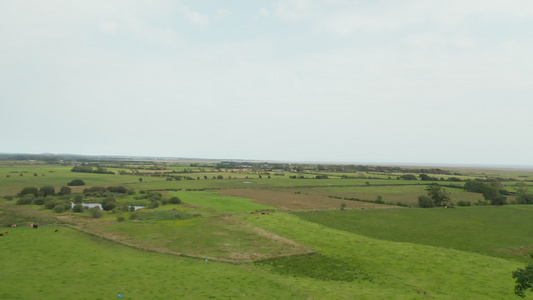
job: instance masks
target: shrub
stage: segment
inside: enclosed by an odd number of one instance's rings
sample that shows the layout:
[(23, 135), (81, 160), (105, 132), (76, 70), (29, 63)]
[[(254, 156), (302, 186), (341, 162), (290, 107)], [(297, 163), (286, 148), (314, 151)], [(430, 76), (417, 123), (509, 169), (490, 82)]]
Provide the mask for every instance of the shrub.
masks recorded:
[(126, 219), (122, 216), (118, 216), (117, 218), (117, 222), (124, 222), (125, 220)]
[(44, 208), (47, 209), (53, 209), (56, 203), (55, 202), (53, 199), (46, 199), (44, 203)]
[(14, 197), (12, 196), (5, 196), (4, 198), (8, 201), (12, 201)]
[(53, 211), (56, 213), (61, 213), (65, 211), (64, 207), (61, 205), (56, 205), (55, 207), (54, 205)]
[(70, 181), (72, 182), (67, 183), (68, 186), (81, 186), (85, 185), (84, 181), (80, 179), (76, 179), (74, 180)]
[(82, 203), (83, 197), (82, 195), (76, 195), (74, 198), (74, 202), (77, 203)]
[(159, 201), (153, 201), (149, 203), (147, 207), (149, 209), (153, 209), (159, 207), (160, 203)]
[(92, 188), (88, 188), (84, 189), (83, 193), (86, 194), (90, 193), (102, 195), (106, 193), (107, 191), (108, 190), (104, 187), (90, 187)]
[(31, 194), (28, 194), (17, 200), (16, 204), (19, 205), (27, 205), (32, 204), (33, 201), (35, 197)]
[(457, 205), (460, 206), (471, 206), (471, 202), (469, 201), (468, 201), (461, 200), (457, 202)]
[(72, 212), (80, 213), (84, 211), (85, 209), (83, 205), (81, 204), (75, 204), (72, 209), (74, 211)]
[(67, 195), (71, 194), (72, 191), (70, 187), (66, 186), (62, 187), (61, 186), (60, 192), (59, 190), (58, 195)]
[(415, 175), (411, 174), (406, 174), (398, 177), (400, 178), (398, 179), (409, 180), (417, 180), (417, 177)]
[(24, 187), (16, 196), (23, 197), (24, 195), (31, 194), (35, 196), (36, 196), (38, 192), (38, 189), (35, 187)]
[(55, 188), (52, 186), (44, 186), (42, 187), (41, 187), (38, 194), (42, 195), (43, 196), (51, 196), (55, 195)]
[(435, 205), (434, 201), (430, 197), (423, 195), (422, 195), (418, 197), (418, 204), (420, 208), (430, 208), (435, 207)]
[(33, 200), (33, 204), (38, 205), (43, 205), (45, 203), (46, 199), (45, 197), (40, 196), (38, 197)]
[(116, 203), (113, 199), (113, 201), (105, 201), (102, 205), (103, 210), (108, 211), (112, 210), (116, 207)]
[(102, 210), (97, 206), (95, 207), (94, 207), (90, 209), (91, 217), (94, 218), (101, 218), (103, 214)]
[(126, 193), (127, 191), (127, 189), (123, 186), (110, 186), (108, 188), (107, 186), (107, 190), (110, 192), (115, 193)]
[(169, 203), (174, 204), (181, 204), (182, 202), (182, 200), (178, 197), (176, 196), (174, 196), (170, 198)]

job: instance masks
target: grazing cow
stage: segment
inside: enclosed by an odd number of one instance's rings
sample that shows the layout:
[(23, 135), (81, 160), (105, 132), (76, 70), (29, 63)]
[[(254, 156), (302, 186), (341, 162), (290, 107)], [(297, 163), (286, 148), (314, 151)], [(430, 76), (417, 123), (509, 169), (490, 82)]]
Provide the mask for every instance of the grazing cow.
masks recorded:
[(55, 231), (56, 232), (58, 232), (57, 228)]
[(35, 229), (39, 228), (38, 227), (38, 225), (36, 224), (32, 224), (32, 227)]
[(0, 236), (2, 236), (4, 235), (0, 233)]
[(16, 228), (16, 224), (12, 224), (11, 227), (12, 228)]

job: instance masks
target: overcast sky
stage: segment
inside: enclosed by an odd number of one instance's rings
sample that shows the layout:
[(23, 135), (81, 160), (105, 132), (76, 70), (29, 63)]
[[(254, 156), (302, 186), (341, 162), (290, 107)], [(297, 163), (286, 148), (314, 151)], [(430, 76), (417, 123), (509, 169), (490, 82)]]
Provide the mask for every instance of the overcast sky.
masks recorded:
[(325, 0), (237, 1), (108, 1), (0, 0), (0, 153), (66, 153), (96, 155), (128, 155), (327, 162), (523, 165), (533, 165), (533, 0), (361, 1)]

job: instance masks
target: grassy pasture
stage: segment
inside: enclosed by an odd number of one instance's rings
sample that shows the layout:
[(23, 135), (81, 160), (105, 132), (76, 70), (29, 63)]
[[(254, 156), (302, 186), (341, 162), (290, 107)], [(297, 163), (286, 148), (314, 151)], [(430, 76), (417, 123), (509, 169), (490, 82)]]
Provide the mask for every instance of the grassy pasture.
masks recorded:
[(117, 222), (112, 218), (97, 222), (73, 220), (81, 230), (139, 248), (163, 253), (176, 254), (192, 257), (208, 258), (212, 260), (229, 261), (229, 262), (268, 258), (278, 256), (310, 253), (310, 250), (298, 244), (256, 228), (237, 220), (221, 217), (196, 218), (181, 220), (145, 220)]
[(473, 252), (511, 259), (517, 259), (525, 262), (530, 261), (529, 252), (533, 250), (533, 235), (531, 234), (533, 226), (533, 206), (511, 205), (499, 207), (490, 206), (478, 207), (461, 207), (453, 209), (436, 208), (429, 209), (372, 210), (310, 213), (304, 212), (297, 214), (305, 220), (333, 228), (384, 240), (422, 244)]
[[(351, 179), (315, 179), (310, 177), (306, 179), (292, 179), (287, 177), (273, 178), (268, 179), (263, 176), (263, 179), (255, 178), (250, 176), (248, 179), (244, 178), (220, 179), (210, 179), (191, 180), (172, 181), (160, 180), (155, 180), (157, 177), (145, 177), (146, 181), (141, 184), (128, 184), (128, 186), (137, 189), (155, 190), (178, 189), (237, 189), (241, 188), (250, 189), (284, 188), (329, 187), (356, 186), (366, 186), (368, 181), (369, 185), (387, 186), (411, 185), (415, 182), (407, 180), (387, 180)], [(216, 174), (227, 175), (224, 173), (214, 173)], [(463, 183), (455, 183), (459, 186)], [(424, 184), (429, 184), (429, 181)]]
[(276, 207), (254, 202), (248, 198), (223, 195), (216, 192), (198, 191), (191, 192), (185, 191), (179, 191), (177, 192), (169, 192), (170, 195), (178, 196), (183, 201), (186, 203), (212, 209), (220, 213), (234, 213), (249, 212), (257, 210), (273, 210), (277, 209)]
[[(81, 179), (87, 184), (84, 186), (71, 187), (74, 192), (80, 192), (85, 188), (93, 186), (127, 185), (135, 188), (140, 185), (138, 180), (139, 176), (86, 173), (70, 172), (72, 167), (68, 167), (53, 165), (38, 165), (36, 166), (31, 165), (16, 168), (10, 167), (0, 168), (0, 195), (16, 195), (23, 187), (32, 186), (39, 188), (46, 185), (54, 186), (57, 192), (63, 186), (67, 186), (67, 183), (75, 179)], [(146, 177), (146, 183), (157, 181), (164, 181), (164, 178), (154, 177)], [(36, 172), (37, 176), (32, 175)]]
[(138, 250), (99, 238), (89, 236), (78, 231), (67, 228), (41, 227), (36, 230), (29, 228), (16, 228), (7, 235), (0, 238), (0, 264), (2, 268), (0, 275), (0, 298), (13, 300), (22, 299), (119, 299), (118, 294), (122, 293), (126, 299), (272, 299), (272, 293), (283, 299), (308, 299), (291, 280), (286, 281), (280, 276), (273, 276), (259, 270), (246, 267), (148, 252)]
[[(313, 193), (326, 194), (345, 198), (345, 197), (349, 198), (353, 197), (361, 199), (376, 200), (378, 195), (382, 196), (384, 201), (393, 203), (400, 202), (409, 204), (414, 206), (418, 205), (418, 196), (427, 194), (425, 190), (426, 185), (417, 185), (387, 186), (372, 186), (374, 185), (365, 186), (322, 188), (318, 188), (314, 189)], [(452, 188), (445, 188), (451, 195), (452, 201), (456, 202), (461, 200), (465, 201), (469, 201), (473, 204), (483, 199), (482, 194), (468, 192), (462, 189)]]
[[(163, 205), (147, 212), (142, 218), (130, 221), (131, 212), (104, 212), (102, 219), (92, 219), (89, 213), (55, 213), (35, 205), (17, 206), (0, 200), (0, 220), (4, 223), (67, 223), (80, 231), (61, 227), (56, 234), (51, 227), (9, 229), (9, 235), (0, 238), (0, 266), (4, 272), (0, 272), (0, 299), (108, 299), (124, 292), (124, 299), (238, 299), (513, 299), (511, 272), (529, 260), (525, 257), (533, 248), (531, 233), (533, 206), (473, 207), (450, 209), (415, 209), (330, 198), (329, 195), (374, 200), (380, 194), (386, 202), (415, 203), (430, 182), (380, 179), (340, 179), (339, 173), (328, 179), (314, 179), (314, 174), (304, 174), (308, 179), (292, 179), (287, 176), (263, 175), (235, 172), (177, 173), (173, 175), (190, 176), (201, 180), (168, 181), (163, 177), (140, 175), (118, 175), (74, 173), (67, 167), (35, 163), (0, 165), (0, 195), (14, 195), (25, 186), (54, 185), (57, 190), (73, 179), (81, 178), (89, 185), (80, 187), (122, 185), (135, 190), (180, 190), (163, 192), (180, 197), (185, 205)], [(452, 201), (464, 200), (475, 202), (483, 196), (459, 189), (445, 188), (452, 193)], [(148, 200), (136, 200), (132, 195), (117, 199), (118, 202), (138, 201), (145, 205)], [(248, 214), (254, 210), (270, 210), (271, 214)], [(282, 209), (300, 212), (294, 214), (281, 213)], [(341, 203), (347, 203), (346, 211), (339, 211)], [(197, 257), (193, 260), (168, 253)], [(462, 182), (438, 182), (463, 186)], [(218, 263), (243, 261), (240, 265)], [(186, 191), (186, 189), (206, 189), (202, 191)], [(225, 179), (211, 179), (221, 174)], [(117, 217), (124, 217), (125, 221), (119, 223)]]
[[(293, 214), (275, 213), (266, 218), (248, 220), (249, 223), (266, 229), (318, 250), (322, 258), (305, 260), (297, 257), (257, 263), (273, 272), (299, 278), (311, 295), (316, 291), (327, 291), (332, 299), (349, 299), (354, 298), (363, 299), (513, 299), (513, 281), (510, 275), (517, 267), (521, 267), (523, 263), (452, 249), (411, 243), (390, 241), (377, 239), (307, 221)], [(335, 280), (335, 271), (341, 262), (341, 278), (349, 278), (344, 281)], [(317, 284), (316, 277), (322, 278), (322, 284)], [(286, 265), (293, 265), (295, 268), (287, 268)], [(291, 264), (295, 260), (298, 264)]]

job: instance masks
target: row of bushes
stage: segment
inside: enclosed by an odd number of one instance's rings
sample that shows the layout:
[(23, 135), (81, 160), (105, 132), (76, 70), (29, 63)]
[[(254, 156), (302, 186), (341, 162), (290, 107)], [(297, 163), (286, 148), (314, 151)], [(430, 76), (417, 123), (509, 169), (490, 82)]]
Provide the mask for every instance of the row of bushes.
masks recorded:
[(410, 207), (410, 205), (406, 203), (399, 201), (395, 203), (390, 201), (384, 201), (382, 197), (383, 196), (377, 196), (376, 200), (362, 199), (354, 197), (342, 197), (331, 195), (327, 196), (330, 198), (346, 200), (351, 201), (357, 201), (371, 203), (388, 205), (406, 207)]

